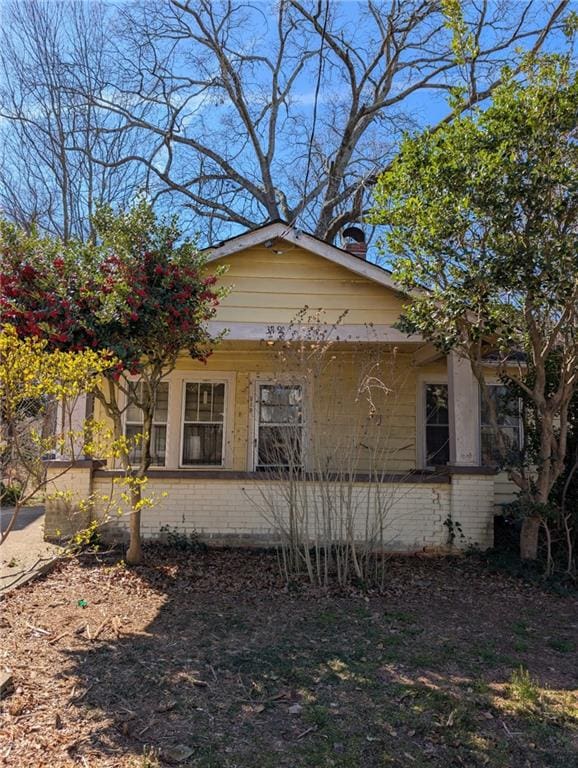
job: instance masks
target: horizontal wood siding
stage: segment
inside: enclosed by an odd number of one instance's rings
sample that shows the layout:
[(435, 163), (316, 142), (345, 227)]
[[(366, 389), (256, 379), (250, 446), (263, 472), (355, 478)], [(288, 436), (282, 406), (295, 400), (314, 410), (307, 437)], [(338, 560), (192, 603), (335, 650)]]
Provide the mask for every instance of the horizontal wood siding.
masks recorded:
[[(254, 379), (261, 378), (307, 380), (307, 431), (311, 441), (308, 447), (309, 468), (313, 471), (328, 466), (333, 469), (344, 467), (344, 461), (356, 471), (363, 472), (379, 466), (392, 472), (404, 472), (416, 467), (416, 401), (417, 373), (445, 371), (445, 361), (417, 369), (412, 363), (411, 354), (371, 345), (361, 350), (332, 352), (326, 357), (333, 358), (320, 365), (315, 355), (304, 359), (294, 352), (276, 351), (262, 344), (253, 349), (237, 350), (216, 350), (205, 365), (183, 357), (178, 362), (178, 371), (236, 372), (233, 442), (233, 470), (244, 471), (249, 469), (249, 445), (253, 415)], [(361, 382), (370, 373), (372, 380), (372, 391), (359, 389)], [(371, 408), (370, 399), (378, 411), (373, 418), (368, 418)]]
[(345, 324), (393, 324), (399, 319), (403, 306), (402, 298), (394, 291), (353, 273), (345, 268), (296, 246), (281, 241), (274, 247), (284, 253), (276, 254), (273, 249), (260, 246), (223, 258), (218, 263), (227, 265), (228, 270), (221, 280), (221, 284), (230, 288), (232, 292), (222, 300), (215, 320), (233, 323), (290, 323), (305, 306), (313, 312), (324, 310), (324, 321), (333, 322), (346, 311)]

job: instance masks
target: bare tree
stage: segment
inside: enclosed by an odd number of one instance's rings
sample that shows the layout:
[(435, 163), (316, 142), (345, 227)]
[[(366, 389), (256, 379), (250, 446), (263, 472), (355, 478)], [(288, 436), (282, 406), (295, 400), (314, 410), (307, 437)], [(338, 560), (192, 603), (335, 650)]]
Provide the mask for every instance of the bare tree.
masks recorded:
[(160, 206), (186, 208), (204, 236), (213, 241), (239, 227), (249, 227), (280, 217), (332, 242), (342, 226), (363, 214), (375, 176), (394, 156), (403, 130), (417, 126), (435, 125), (451, 119), (456, 88), (464, 88), (459, 110), (485, 99), (499, 81), (501, 65), (512, 62), (517, 48), (537, 50), (550, 41), (559, 42), (570, 0), (365, 0), (349, 4), (324, 0), (146, 0), (109, 3), (35, 0), (6, 1), (1, 47), (5, 155), (0, 190), (4, 206), (15, 219), (40, 219), (60, 234), (76, 231), (95, 198), (120, 199), (138, 186), (146, 190)]
[(407, 452), (415, 448), (414, 441), (396, 436), (395, 415), (400, 406), (399, 395), (405, 389), (410, 368), (399, 356), (397, 349), (374, 341), (374, 330), (366, 327), (367, 341), (356, 343), (342, 333), (343, 314), (333, 323), (326, 321), (324, 311), (311, 312), (307, 306), (298, 312), (286, 329), (268, 334), (267, 344), (272, 353), (272, 374), (256, 386), (260, 425), (255, 442), (255, 472), (261, 480), (245, 493), (261, 514), (279, 548), (279, 564), (287, 583), (304, 573), (312, 583), (325, 587), (334, 579), (342, 588), (353, 583), (384, 589), (387, 573), (388, 549), (399, 544), (403, 515), (398, 505), (411, 490), (411, 470), (407, 469)]
[(117, 163), (129, 150), (133, 136), (118, 130), (119, 121), (111, 112), (98, 109), (92, 102), (73, 92), (71, 76), (87, 90), (94, 91), (97, 82), (108, 80), (114, 63), (107, 58), (106, 41), (112, 14), (100, 3), (65, 2), (11, 2), (3, 7), (2, 29), (0, 33), (0, 133), (2, 140), (0, 175), (0, 204), (5, 214), (24, 228), (36, 224), (66, 241), (73, 237), (88, 238), (93, 236), (90, 218), (98, 200), (123, 203), (134, 194), (144, 178), (142, 167)]
[[(113, 82), (101, 83), (91, 97), (95, 106), (108, 110), (121, 119), (120, 132), (150, 137), (153, 143), (122, 160), (141, 163), (158, 183), (157, 196), (174, 196), (196, 216), (209, 222), (214, 237), (227, 225), (253, 226), (267, 219), (283, 218), (311, 230), (322, 239), (333, 240), (343, 224), (361, 216), (373, 181), (394, 154), (402, 131), (419, 123), (434, 125), (451, 119), (452, 109), (444, 97), (455, 95), (456, 87), (464, 86), (461, 110), (487, 97), (500, 78), (501, 65), (512, 62), (517, 45), (537, 51), (551, 35), (559, 34), (569, 0), (526, 0), (514, 3), (509, 0), (396, 0), (341, 3), (318, 0), (281, 0), (274, 4), (228, 0), (159, 0), (123, 6), (119, 16), (116, 58), (121, 75)], [(419, 115), (416, 93), (430, 99), (430, 114)]]

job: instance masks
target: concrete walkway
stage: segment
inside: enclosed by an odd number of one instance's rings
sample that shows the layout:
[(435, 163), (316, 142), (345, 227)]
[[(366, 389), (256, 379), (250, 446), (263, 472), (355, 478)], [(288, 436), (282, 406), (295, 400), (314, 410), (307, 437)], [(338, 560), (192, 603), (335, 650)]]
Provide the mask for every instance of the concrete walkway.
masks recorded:
[[(61, 548), (55, 545), (45, 542), (43, 538), (44, 530), (44, 507), (40, 506), (22, 508), (15, 525), (0, 549), (0, 592), (22, 579), (29, 571), (40, 567), (60, 552)], [(5, 507), (0, 512), (0, 523), (4, 532), (11, 519), (14, 508)]]

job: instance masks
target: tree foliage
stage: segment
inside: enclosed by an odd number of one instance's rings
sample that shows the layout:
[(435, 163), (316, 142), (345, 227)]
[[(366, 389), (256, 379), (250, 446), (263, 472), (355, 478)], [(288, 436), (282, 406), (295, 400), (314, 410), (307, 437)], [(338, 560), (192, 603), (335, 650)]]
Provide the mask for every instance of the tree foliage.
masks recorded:
[[(113, 422), (117, 440), (123, 433), (123, 415), (130, 404), (136, 405), (144, 414), (139, 465), (132, 467), (128, 443), (121, 455), (122, 466), (136, 479), (143, 478), (151, 462), (150, 447), (153, 414), (161, 381), (174, 367), (180, 354), (187, 353), (195, 359), (205, 360), (214, 341), (207, 329), (207, 323), (214, 314), (221, 293), (215, 286), (217, 275), (205, 273), (205, 259), (190, 240), (183, 239), (176, 218), (166, 221), (158, 220), (149, 203), (141, 200), (130, 209), (116, 213), (108, 206), (100, 207), (93, 219), (97, 244), (44, 239), (2, 223), (2, 259), (6, 269), (2, 282), (1, 306), (4, 322), (12, 324), (21, 338), (38, 337), (45, 341), (49, 349), (77, 351), (90, 349), (107, 353), (117, 361), (105, 374), (107, 384), (94, 392)], [(140, 557), (140, 483), (134, 482), (132, 552), (136, 562)]]
[[(71, 462), (60, 471), (63, 475), (75, 459), (80, 457), (84, 443), (83, 434), (75, 431), (69, 417), (76, 400), (85, 393), (94, 391), (113, 364), (112, 355), (90, 350), (72, 352), (51, 349), (48, 340), (34, 337), (20, 338), (14, 326), (4, 325), (0, 333), (0, 465), (2, 476), (2, 491), (0, 499), (6, 505), (8, 495), (15, 506), (10, 521), (2, 533), (2, 542), (13, 528), (21, 508), (45, 490), (46, 475), (43, 461), (45, 457), (66, 452)], [(56, 402), (62, 403), (60, 421), (55, 419), (54, 406)]]
[(143, 370), (144, 365), (166, 365), (185, 348), (196, 358), (203, 356), (206, 343), (210, 341), (204, 322), (212, 316), (219, 297), (213, 289), (217, 277), (201, 275), (203, 260), (190, 240), (179, 242), (180, 234), (176, 220), (158, 224), (150, 206), (143, 200), (132, 208), (117, 214), (109, 207), (101, 207), (93, 220), (99, 239), (97, 246), (78, 243), (64, 244), (58, 240), (38, 238), (36, 234), (29, 235), (7, 223), (2, 224), (2, 259), (5, 269), (2, 279), (2, 312), (4, 320), (13, 325), (21, 336), (36, 336), (46, 339), (52, 348), (76, 351), (87, 348), (110, 350), (118, 360), (118, 374), (125, 370), (134, 375)]
[[(564, 470), (568, 433), (568, 407), (576, 387), (578, 360), (578, 79), (567, 58), (553, 55), (524, 61), (522, 80), (507, 69), (489, 107), (459, 119), (437, 131), (406, 138), (392, 169), (381, 177), (377, 191), (374, 219), (389, 226), (387, 245), (393, 257), (396, 279), (404, 286), (415, 291), (415, 299), (407, 310), (407, 321), (444, 351), (451, 349), (468, 358), (485, 394), (484, 357), (493, 351), (502, 376), (516, 384), (534, 404), (539, 438), (536, 472), (511, 468), (512, 475), (526, 497), (545, 505), (553, 485)], [(523, 368), (512, 364), (525, 354), (533, 370), (532, 383), (526, 382)], [(556, 387), (548, 389), (547, 367), (554, 364)]]
[[(556, 572), (563, 572), (575, 578), (576, 574), (578, 543), (578, 387), (576, 387), (569, 405), (567, 418), (568, 426), (566, 461), (562, 472), (553, 484), (547, 504), (540, 504), (538, 508), (545, 534), (542, 559), (548, 576)], [(540, 461), (541, 437), (541, 421), (536, 402), (515, 382), (507, 380), (509, 402), (515, 407), (520, 405), (524, 419), (524, 447), (515, 466), (522, 464), (534, 466)], [(548, 359), (546, 366), (546, 395), (550, 396), (558, 389), (559, 362), (557, 354)], [(528, 513), (527, 500), (521, 497), (506, 507), (506, 513), (516, 516), (519, 511), (524, 515)], [(535, 371), (530, 363), (525, 369), (523, 379), (525, 385), (531, 392), (535, 383)]]

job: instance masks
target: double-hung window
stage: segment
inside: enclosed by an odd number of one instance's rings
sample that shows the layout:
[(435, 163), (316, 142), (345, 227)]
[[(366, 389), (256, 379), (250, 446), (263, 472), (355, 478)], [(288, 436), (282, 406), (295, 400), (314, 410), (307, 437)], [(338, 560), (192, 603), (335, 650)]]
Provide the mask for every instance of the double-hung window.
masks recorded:
[[(447, 384), (439, 384), (427, 383), (424, 394), (425, 400), (425, 466), (434, 467), (446, 465), (450, 461), (449, 440), (449, 408)], [(505, 386), (490, 384), (488, 388), (489, 395), (496, 407), (497, 421), (506, 446), (506, 461), (513, 461), (520, 450), (521, 442), (521, 417), (518, 399), (512, 398)], [(495, 466), (503, 464), (504, 460), (498, 448), (497, 436), (491, 424), (489, 410), (484, 398), (480, 396), (480, 428), (481, 462), (483, 466)]]
[[(156, 405), (154, 410), (151, 434), (151, 464), (155, 466), (164, 466), (166, 458), (166, 446), (168, 411), (169, 386), (168, 382), (161, 382), (158, 388)], [(130, 453), (130, 461), (134, 464), (140, 461), (142, 454), (142, 440), (136, 436), (143, 434), (143, 411), (134, 404), (130, 404), (127, 409), (125, 419), (125, 434), (132, 442)], [(130, 384), (139, 401), (142, 397), (142, 382)]]
[(183, 430), (181, 464), (185, 466), (221, 466), (223, 462), (224, 429), (226, 386), (224, 382), (197, 381), (199, 382), (185, 382), (183, 410)]
[(446, 465), (449, 461), (449, 417), (448, 384), (425, 384), (425, 466), (430, 467), (436, 467)]
[(521, 422), (520, 403), (518, 398), (514, 398), (504, 385), (487, 385), (489, 398), (495, 404), (498, 427), (505, 443), (506, 457), (502, 456), (498, 446), (498, 438), (491, 424), (489, 409), (485, 399), (480, 397), (481, 450), (482, 466), (497, 466), (514, 461), (521, 450)]
[(257, 470), (300, 470), (303, 466), (303, 430), (304, 426), (303, 407), (303, 387), (299, 384), (257, 383), (256, 420), (256, 457), (255, 464)]

